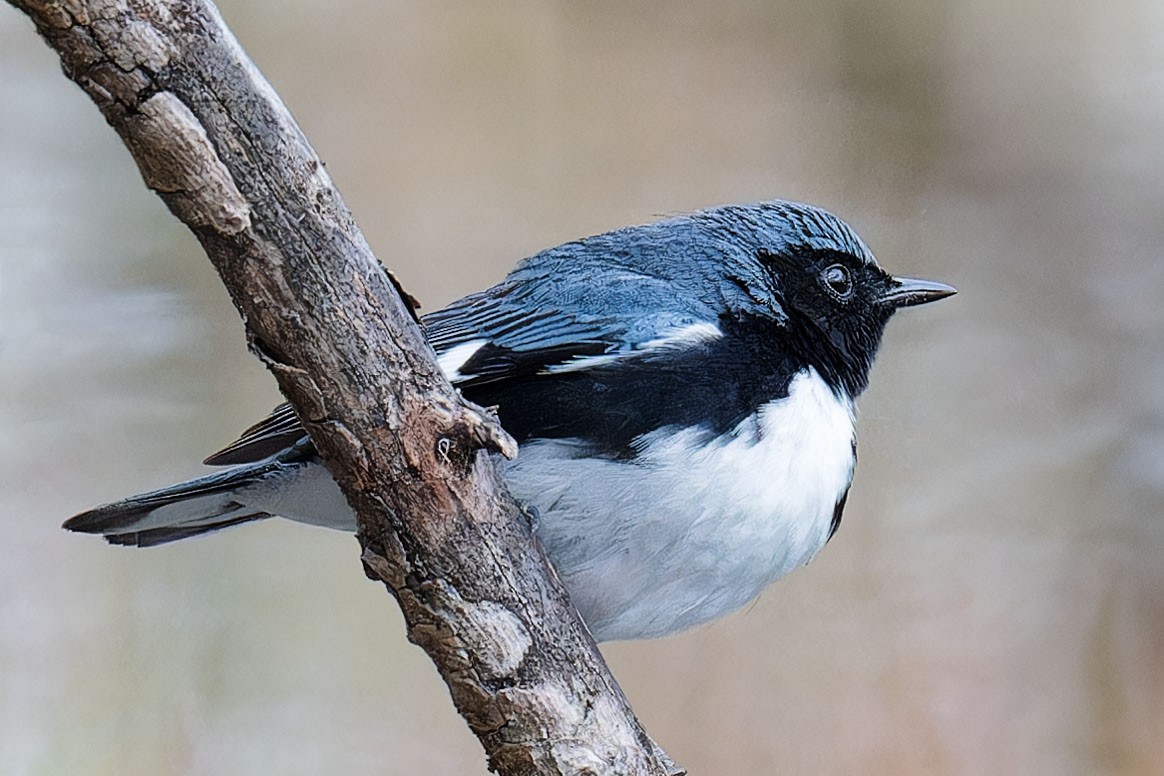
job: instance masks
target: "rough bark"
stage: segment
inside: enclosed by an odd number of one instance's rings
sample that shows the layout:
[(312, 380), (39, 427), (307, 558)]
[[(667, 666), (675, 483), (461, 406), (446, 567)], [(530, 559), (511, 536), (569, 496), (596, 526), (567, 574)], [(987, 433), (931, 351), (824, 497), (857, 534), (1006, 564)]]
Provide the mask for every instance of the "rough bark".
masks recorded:
[(463, 401), (441, 374), (401, 291), (376, 260), (312, 148), (209, 2), (140, 0), (9, 0), (33, 19), (40, 34), (59, 53), (65, 73), (92, 98), (131, 151), (147, 184), (198, 237), (243, 317), (251, 348), (271, 369), (358, 514), (364, 570), (387, 585), (404, 609), (410, 639), (428, 652), (448, 684), (455, 704), (487, 751), (490, 767), (502, 774), (616, 773), (663, 774), (674, 768), (644, 733), (491, 463), (490, 452), (515, 455), (515, 445), (490, 416)]

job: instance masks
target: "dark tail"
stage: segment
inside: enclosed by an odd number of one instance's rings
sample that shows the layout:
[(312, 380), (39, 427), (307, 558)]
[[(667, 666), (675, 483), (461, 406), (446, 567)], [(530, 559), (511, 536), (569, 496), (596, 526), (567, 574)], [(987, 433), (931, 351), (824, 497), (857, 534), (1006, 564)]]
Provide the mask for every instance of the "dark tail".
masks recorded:
[(218, 530), (242, 523), (270, 517), (268, 513), (249, 507), (238, 497), (243, 490), (256, 485), (280, 466), (277, 462), (237, 467), (95, 508), (72, 517), (62, 526), (69, 531), (100, 534), (112, 544), (145, 547), (159, 545)]

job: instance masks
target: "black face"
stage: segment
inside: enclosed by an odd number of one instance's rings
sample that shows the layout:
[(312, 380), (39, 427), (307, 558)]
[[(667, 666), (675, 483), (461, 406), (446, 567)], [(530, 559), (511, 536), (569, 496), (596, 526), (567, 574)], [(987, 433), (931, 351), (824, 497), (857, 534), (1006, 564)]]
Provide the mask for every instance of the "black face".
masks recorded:
[(892, 277), (870, 260), (848, 253), (826, 249), (802, 249), (790, 253), (761, 256), (761, 261), (770, 271), (789, 321), (786, 335), (792, 348), (836, 388), (842, 388), (853, 398), (866, 388), (869, 369), (879, 346), (886, 323), (899, 307), (933, 301), (953, 293), (953, 289), (942, 284)]

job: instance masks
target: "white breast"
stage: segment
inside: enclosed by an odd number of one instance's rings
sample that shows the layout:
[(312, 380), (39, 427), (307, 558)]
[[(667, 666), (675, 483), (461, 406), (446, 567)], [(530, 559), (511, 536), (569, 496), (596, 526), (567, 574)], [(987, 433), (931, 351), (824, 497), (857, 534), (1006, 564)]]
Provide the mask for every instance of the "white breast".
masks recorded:
[[(630, 462), (579, 458), (585, 447), (572, 440), (544, 440), (523, 445), (516, 461), (500, 463), (513, 495), (540, 511), (539, 533), (574, 602), (598, 639), (607, 640), (660, 636), (700, 624), (745, 606), (769, 583), (810, 560), (828, 539), (834, 508), (850, 483), (854, 466), (852, 402), (838, 399), (814, 370), (795, 376), (788, 397), (771, 403), (731, 432), (715, 438), (695, 429), (664, 429), (640, 439), (640, 454)], [(319, 525), (355, 530), (355, 516), (323, 465), (292, 466), (231, 495), (249, 508)]]
[(664, 429), (642, 438), (639, 455), (631, 462), (576, 458), (580, 445), (569, 440), (541, 441), (523, 445), (519, 459), (504, 466), (505, 476), (516, 497), (537, 507), (542, 515), (539, 532), (577, 607), (599, 639), (621, 639), (663, 635), (696, 625), (742, 607), (772, 581), (810, 560), (828, 539), (835, 505), (850, 483), (854, 467), (852, 403), (836, 397), (814, 369), (796, 375), (787, 398), (770, 403), (731, 432), (712, 439), (697, 429)]

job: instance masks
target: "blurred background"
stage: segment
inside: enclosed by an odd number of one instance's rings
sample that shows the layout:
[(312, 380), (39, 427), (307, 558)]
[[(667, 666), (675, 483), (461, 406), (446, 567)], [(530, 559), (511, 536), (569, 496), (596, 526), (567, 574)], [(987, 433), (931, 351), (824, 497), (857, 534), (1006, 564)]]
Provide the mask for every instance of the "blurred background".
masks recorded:
[[(956, 284), (957, 298), (895, 318), (860, 409), (861, 460), (842, 530), (812, 565), (771, 588), (747, 612), (669, 639), (603, 647), (648, 731), (693, 774), (1164, 774), (1164, 5), (1158, 2), (843, 0), (689, 3), (227, 1), (221, 11), (313, 141), (380, 257), (430, 310), (499, 279), (519, 257), (572, 238), (709, 205), (785, 196), (824, 205), (851, 221), (888, 269)], [(280, 401), (273, 381), (245, 350), (240, 322), (198, 245), (145, 187), (122, 145), (19, 12), (0, 5), (0, 772), (6, 774), (485, 773), (484, 759), (427, 658), (406, 642), (397, 606), (362, 574), (353, 537), (275, 520), (148, 552), (121, 549), (59, 530), (60, 521), (83, 508), (202, 473), (198, 462)]]

